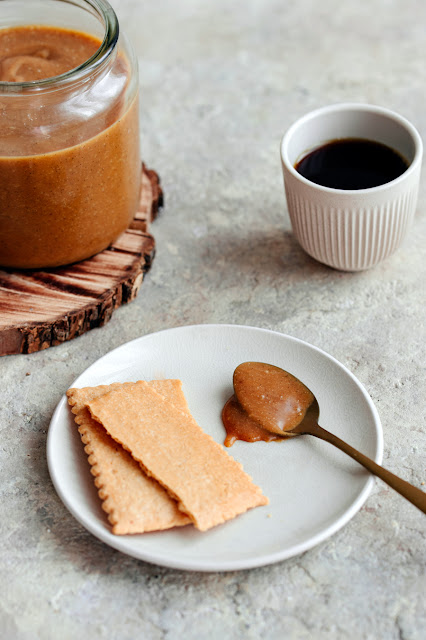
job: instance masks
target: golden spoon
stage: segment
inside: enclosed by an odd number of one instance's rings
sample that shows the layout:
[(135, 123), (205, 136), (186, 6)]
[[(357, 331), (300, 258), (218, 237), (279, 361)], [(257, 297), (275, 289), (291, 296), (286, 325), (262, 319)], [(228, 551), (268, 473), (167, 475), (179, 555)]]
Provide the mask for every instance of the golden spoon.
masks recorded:
[(247, 362), (240, 365), (235, 369), (233, 378), (234, 392), (238, 402), (248, 417), (263, 428), (278, 435), (290, 437), (300, 435), (311, 435), (330, 443), (351, 457), (390, 486), (426, 514), (426, 493), (390, 472), (333, 434), (318, 425), (319, 405), (314, 395), (298, 378), (278, 367), (264, 363)]

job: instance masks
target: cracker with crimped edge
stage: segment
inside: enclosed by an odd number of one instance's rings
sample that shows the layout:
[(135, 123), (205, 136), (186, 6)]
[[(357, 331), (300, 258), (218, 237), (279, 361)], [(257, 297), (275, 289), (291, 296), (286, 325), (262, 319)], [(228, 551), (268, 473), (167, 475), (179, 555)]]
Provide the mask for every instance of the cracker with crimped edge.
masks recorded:
[[(190, 519), (177, 508), (177, 504), (157, 481), (146, 475), (139, 464), (122, 446), (112, 439), (101, 425), (93, 419), (85, 405), (89, 402), (123, 386), (129, 388), (135, 383), (112, 383), (114, 384), (80, 389), (70, 389), (67, 393), (68, 401), (72, 408), (81, 438), (85, 447), (95, 484), (104, 509), (112, 526), (112, 532), (117, 535), (141, 533), (166, 529), (190, 523)], [(189, 411), (179, 380), (156, 380), (149, 383), (154, 388), (168, 398), (183, 411)]]
[(197, 528), (203, 531), (232, 518), (254, 507), (267, 504), (268, 500), (243, 470), (242, 465), (225, 452), (222, 447), (203, 431), (190, 414), (175, 406), (143, 380), (130, 387), (124, 385), (88, 402), (87, 406), (93, 418), (100, 422), (113, 439), (127, 449), (149, 474), (165, 487), (172, 497), (177, 498), (179, 508), (189, 516)]

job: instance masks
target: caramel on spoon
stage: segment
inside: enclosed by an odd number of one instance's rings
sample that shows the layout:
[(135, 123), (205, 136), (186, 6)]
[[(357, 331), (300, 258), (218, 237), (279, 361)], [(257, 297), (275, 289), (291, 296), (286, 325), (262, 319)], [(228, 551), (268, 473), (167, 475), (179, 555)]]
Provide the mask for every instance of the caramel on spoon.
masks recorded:
[(417, 488), (388, 471), (331, 433), (318, 425), (319, 405), (314, 395), (300, 380), (284, 370), (269, 364), (254, 362), (244, 362), (235, 369), (233, 379), (235, 397), (241, 413), (248, 421), (273, 434), (283, 436), (311, 435), (326, 441), (335, 446), (361, 464), (369, 471), (377, 476), (426, 514), (426, 494)]

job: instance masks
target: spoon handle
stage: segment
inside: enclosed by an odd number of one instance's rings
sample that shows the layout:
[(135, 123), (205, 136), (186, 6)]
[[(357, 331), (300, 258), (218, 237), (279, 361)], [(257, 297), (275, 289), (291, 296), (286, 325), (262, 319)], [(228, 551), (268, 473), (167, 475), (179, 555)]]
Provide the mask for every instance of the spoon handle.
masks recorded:
[(310, 423), (308, 429), (302, 432), (326, 441), (333, 445), (354, 459), (372, 473), (377, 476), (423, 512), (426, 513), (426, 493), (390, 472), (333, 434), (327, 431), (318, 425)]

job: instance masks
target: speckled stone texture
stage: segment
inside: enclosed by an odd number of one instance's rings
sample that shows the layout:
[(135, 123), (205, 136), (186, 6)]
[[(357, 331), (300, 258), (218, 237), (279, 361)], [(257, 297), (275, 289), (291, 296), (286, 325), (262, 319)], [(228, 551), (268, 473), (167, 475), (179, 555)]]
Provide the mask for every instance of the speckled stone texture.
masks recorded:
[(416, 221), (400, 251), (370, 272), (343, 274), (318, 264), (302, 251), (293, 238), (284, 200), (279, 154), (280, 137), (294, 120), (313, 108), (339, 101), (366, 101), (389, 107), (411, 119), (426, 140), (426, 89), (424, 70), (426, 3), (421, 0), (320, 0), (218, 0), (214, 2), (114, 0), (122, 27), (133, 41), (140, 59), (142, 146), (145, 163), (160, 172), (167, 205), (152, 229), (157, 241), (157, 256), (136, 301), (116, 312), (109, 324), (66, 344), (36, 354), (0, 358), (0, 507), (0, 635), (3, 640), (102, 638), (113, 640), (316, 639), (420, 640), (425, 637), (425, 516), (378, 480), (363, 509), (334, 537), (300, 556), (265, 568), (220, 574), (187, 573), (149, 565), (112, 550), (86, 532), (64, 508), (49, 479), (45, 455), (46, 435), (54, 407), (73, 380), (101, 355), (131, 339), (164, 328), (193, 323), (239, 323), (274, 329), (310, 342), (335, 356), (363, 382), (379, 411), (384, 429), (386, 467), (421, 487), (425, 480), (425, 291), (426, 173), (422, 178)]

